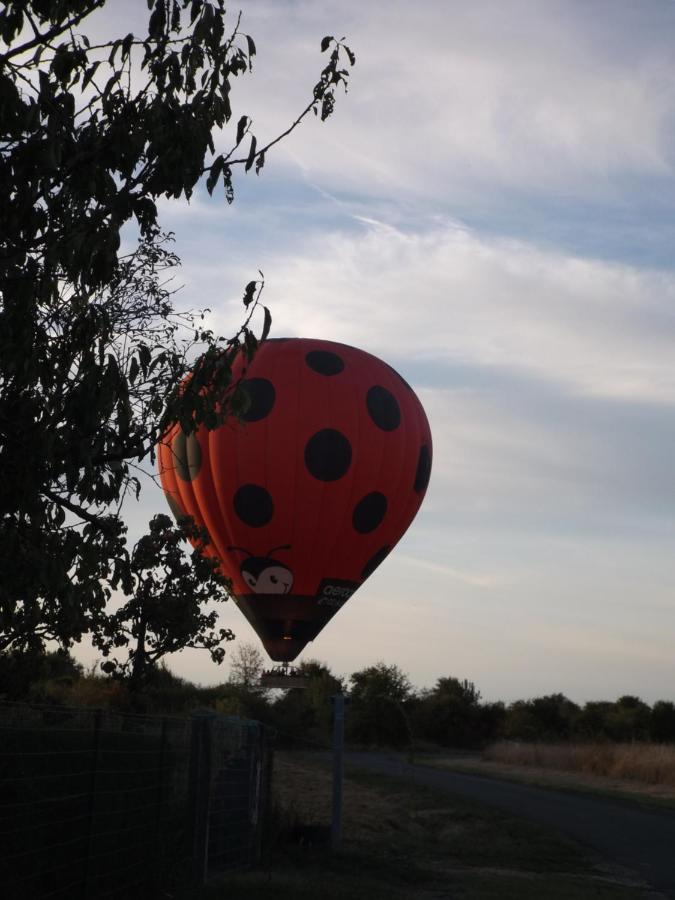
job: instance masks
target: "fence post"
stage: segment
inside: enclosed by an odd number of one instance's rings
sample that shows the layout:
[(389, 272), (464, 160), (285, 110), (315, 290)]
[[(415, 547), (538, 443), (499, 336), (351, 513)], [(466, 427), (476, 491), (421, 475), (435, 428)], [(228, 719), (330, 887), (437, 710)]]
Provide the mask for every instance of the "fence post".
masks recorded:
[(164, 791), (166, 760), (167, 726), (167, 720), (164, 716), (161, 726), (160, 745), (158, 757), (158, 766), (157, 789), (155, 823), (155, 862), (154, 885), (155, 896), (160, 897), (161, 881), (163, 868), (162, 863), (162, 832), (161, 832)]
[(87, 845), (84, 864), (83, 886), (82, 895), (84, 900), (88, 900), (90, 896), (91, 868), (91, 858), (93, 846), (94, 817), (96, 792), (101, 730), (102, 710), (97, 708), (94, 718), (94, 726), (92, 748), (92, 767), (87, 815)]
[(342, 825), (342, 794), (344, 735), (344, 721), (345, 699), (343, 694), (339, 692), (332, 697), (333, 707), (333, 773), (332, 798), (331, 846), (334, 851), (340, 849)]
[(191, 725), (190, 766), (189, 778), (190, 814), (192, 837), (192, 880), (194, 885), (201, 886), (206, 883), (208, 868), (209, 818), (209, 807), (211, 780), (211, 757), (212, 721), (215, 715), (208, 713), (193, 713)]
[(257, 862), (261, 863), (266, 861), (272, 842), (271, 830), (272, 826), (272, 786), (274, 759), (274, 741), (275, 733), (268, 725), (261, 725), (261, 784), (260, 807), (260, 817)]

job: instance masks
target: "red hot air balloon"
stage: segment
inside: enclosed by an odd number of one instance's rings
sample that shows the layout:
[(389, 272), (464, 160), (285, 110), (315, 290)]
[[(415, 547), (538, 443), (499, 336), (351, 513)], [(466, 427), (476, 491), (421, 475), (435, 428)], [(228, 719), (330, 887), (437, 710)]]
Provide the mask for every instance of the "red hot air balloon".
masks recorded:
[(230, 421), (211, 432), (202, 426), (188, 438), (176, 424), (158, 445), (161, 482), (175, 516), (190, 516), (211, 535), (208, 552), (219, 560), (222, 573), (231, 579), (233, 596), (274, 661), (287, 662), (295, 659), (391, 551), (411, 523), (424, 497), (431, 471), (432, 443), (429, 425), (420, 401), (406, 382), (387, 364), (358, 348), (328, 341), (292, 338), (265, 340), (247, 369), (241, 355), (234, 364), (234, 377), (241, 377), (250, 402), (242, 422)]

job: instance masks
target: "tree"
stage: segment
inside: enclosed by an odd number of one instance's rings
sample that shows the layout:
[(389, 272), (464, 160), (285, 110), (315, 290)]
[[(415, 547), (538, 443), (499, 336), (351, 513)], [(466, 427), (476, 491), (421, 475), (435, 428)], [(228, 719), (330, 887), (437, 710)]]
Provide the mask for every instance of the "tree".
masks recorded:
[(579, 736), (596, 740), (611, 737), (609, 721), (615, 705), (609, 701), (588, 701), (577, 715), (575, 731)]
[(607, 728), (610, 736), (613, 740), (624, 741), (647, 740), (649, 736), (651, 711), (650, 707), (639, 698), (632, 695), (623, 695), (615, 702), (612, 710), (607, 717)]
[(230, 656), (230, 672), (229, 681), (233, 684), (240, 686), (247, 690), (260, 690), (260, 678), (264, 668), (265, 660), (260, 650), (252, 643), (239, 643)]
[(395, 664), (388, 665), (383, 662), (379, 662), (374, 665), (354, 673), (350, 677), (351, 686), (350, 695), (351, 704), (347, 721), (349, 734), (351, 739), (368, 744), (402, 746), (412, 742), (410, 719), (405, 705), (413, 698), (413, 690), (408, 676)]
[[(149, 532), (138, 541), (131, 554), (129, 571), (122, 580), (122, 587), (129, 598), (94, 632), (94, 642), (106, 658), (101, 667), (107, 673), (130, 674), (132, 684), (139, 686), (165, 655), (186, 648), (205, 649), (215, 663), (221, 663), (226, 655), (222, 643), (235, 637), (229, 629), (216, 628), (217, 610), (204, 611), (205, 604), (222, 602), (227, 599), (228, 581), (217, 572), (217, 561), (204, 554), (209, 537), (184, 520), (178, 528), (168, 516), (160, 514), (151, 519)], [(184, 553), (186, 535), (193, 543), (193, 549), (189, 557)], [(110, 654), (128, 648), (126, 658), (121, 660)]]
[(483, 737), (480, 701), (481, 695), (472, 682), (451, 677), (444, 677), (438, 679), (433, 689), (424, 693), (421, 697), (415, 711), (415, 722), (422, 735), (428, 739), (447, 746), (469, 746), (479, 743)]
[(651, 740), (659, 742), (675, 742), (675, 704), (671, 701), (665, 701), (661, 700), (654, 703), (651, 713), (650, 730), (650, 736)]
[(276, 701), (273, 708), (274, 720), (279, 731), (280, 741), (291, 746), (303, 746), (303, 739), (308, 741), (309, 745), (320, 743), (324, 745), (329, 744), (332, 727), (332, 696), (343, 689), (342, 680), (333, 674), (326, 664), (314, 659), (302, 660), (296, 671), (307, 679), (304, 688), (294, 688), (285, 691)]
[(0, 655), (0, 699), (23, 700), (31, 698), (37, 684), (54, 680), (61, 682), (75, 681), (83, 675), (83, 668), (65, 651), (59, 649), (53, 652), (28, 654), (8, 652)]
[[(261, 281), (250, 281), (243, 296), (247, 317), (233, 338), (220, 338), (205, 327), (199, 313), (178, 313), (166, 277), (178, 261), (170, 251), (158, 217), (157, 198), (189, 198), (201, 182), (211, 194), (220, 183), (227, 201), (232, 203), (234, 168), (260, 173), (269, 150), (313, 111), (325, 120), (333, 111), (336, 88), (346, 85), (353, 54), (342, 42), (326, 36), (320, 46), (329, 56), (306, 106), (284, 133), (258, 144), (249, 116), (232, 117), (231, 93), (234, 80), (252, 70), (255, 41), (226, 17), (224, 0), (150, 0), (147, 35), (126, 34), (98, 44), (87, 35), (88, 19), (106, 0), (13, 0), (0, 9), (0, 387), (0, 648), (39, 649), (50, 638), (67, 648), (85, 633), (105, 626), (107, 603), (130, 566), (120, 509), (127, 492), (141, 489), (133, 468), (153, 459), (154, 447), (169, 423), (178, 421), (187, 434), (202, 423), (211, 428), (245, 408), (246, 396), (231, 379), (231, 361), (242, 348), (250, 358), (272, 322), (267, 308), (258, 339), (251, 318), (260, 298)], [(231, 128), (231, 149), (217, 155), (212, 134), (219, 128)], [(121, 252), (123, 228), (126, 241), (138, 239), (136, 248)]]
[(573, 733), (580, 708), (562, 694), (558, 693), (524, 701), (517, 701), (508, 707), (504, 725), (505, 737), (529, 740), (557, 740), (566, 739)]

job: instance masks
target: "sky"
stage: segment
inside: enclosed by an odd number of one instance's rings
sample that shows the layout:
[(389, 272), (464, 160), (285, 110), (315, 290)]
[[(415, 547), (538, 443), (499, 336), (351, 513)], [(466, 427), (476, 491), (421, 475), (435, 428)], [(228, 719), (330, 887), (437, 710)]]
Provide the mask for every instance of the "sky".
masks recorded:
[[(242, 3), (242, 27), (258, 45), (254, 71), (233, 88), (234, 119), (250, 114), (259, 143), (283, 130), (303, 108), (323, 62), (318, 45), (325, 34), (344, 36), (358, 58), (348, 88), (328, 122), (308, 121), (269, 154), (261, 176), (238, 174), (233, 205), (200, 189), (190, 202), (163, 202), (162, 223), (175, 232), (180, 265), (178, 306), (210, 308), (213, 327), (230, 336), (241, 322), (243, 286), (263, 270), (275, 336), (319, 337), (353, 344), (388, 361), (414, 388), (426, 409), (435, 442), (430, 488), (416, 520), (394, 551), (300, 658), (318, 658), (343, 675), (380, 660), (400, 666), (419, 689), (449, 675), (474, 682), (486, 700), (525, 698), (560, 691), (578, 702), (635, 693), (648, 701), (673, 697), (675, 612), (675, 365), (675, 4), (670, 0), (536, 0), (422, 1), (249, 0)], [(168, 662), (176, 673), (207, 684), (227, 676), (203, 654), (186, 651)], [(127, 511), (131, 537), (152, 514), (167, 510), (162, 492), (151, 485)], [(124, 0), (129, 21), (120, 29), (119, 7), (105, 12), (98, 26), (106, 33), (142, 29), (146, 4)], [(257, 639), (232, 602), (220, 617), (242, 642)], [(228, 134), (217, 134), (216, 146), (228, 148)]]

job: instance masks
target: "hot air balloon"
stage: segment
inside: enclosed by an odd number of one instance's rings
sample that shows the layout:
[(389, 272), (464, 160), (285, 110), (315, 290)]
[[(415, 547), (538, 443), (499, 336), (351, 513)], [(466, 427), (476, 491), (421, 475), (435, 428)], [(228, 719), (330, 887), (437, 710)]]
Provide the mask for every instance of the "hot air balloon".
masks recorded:
[(248, 367), (242, 355), (233, 364), (234, 378), (240, 377), (249, 402), (241, 423), (232, 419), (211, 432), (202, 426), (189, 437), (175, 424), (158, 445), (159, 478), (175, 517), (190, 516), (210, 533), (211, 543), (207, 551), (218, 559), (221, 572), (231, 579), (233, 596), (273, 660), (284, 663), (294, 660), (384, 560), (409, 526), (425, 495), (431, 471), (432, 443), (429, 425), (421, 403), (409, 385), (386, 363), (355, 347), (324, 340), (283, 338), (265, 340)]

